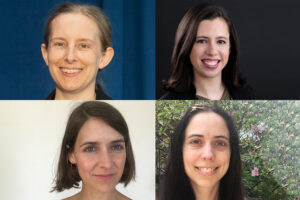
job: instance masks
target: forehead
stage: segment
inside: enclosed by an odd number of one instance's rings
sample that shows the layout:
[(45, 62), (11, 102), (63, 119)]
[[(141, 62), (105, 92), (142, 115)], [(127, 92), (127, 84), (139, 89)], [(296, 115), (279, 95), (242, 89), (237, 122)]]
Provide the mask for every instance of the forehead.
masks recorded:
[(108, 143), (112, 141), (117, 140), (124, 139), (124, 137), (117, 131), (110, 126), (105, 122), (102, 120), (94, 118), (91, 118), (85, 122), (79, 131), (76, 143), (81, 143), (87, 141), (92, 141), (102, 143)]
[(229, 138), (230, 136), (228, 128), (223, 118), (219, 115), (213, 112), (201, 112), (193, 116), (188, 125), (185, 132), (185, 137), (188, 137), (189, 135), (196, 134), (200, 134), (208, 138), (216, 136), (225, 136)]
[(61, 14), (54, 18), (51, 23), (51, 33), (50, 37), (52, 38), (57, 37), (69, 38), (73, 39), (80, 38), (84, 38), (94, 40), (98, 39), (99, 34), (99, 30), (97, 24), (90, 18), (80, 13), (68, 13), (66, 14)]
[(199, 23), (197, 31), (197, 36), (210, 36), (217, 37), (222, 36), (229, 37), (229, 30), (227, 22), (222, 18), (219, 17), (211, 20), (205, 19), (207, 20), (203, 20)]

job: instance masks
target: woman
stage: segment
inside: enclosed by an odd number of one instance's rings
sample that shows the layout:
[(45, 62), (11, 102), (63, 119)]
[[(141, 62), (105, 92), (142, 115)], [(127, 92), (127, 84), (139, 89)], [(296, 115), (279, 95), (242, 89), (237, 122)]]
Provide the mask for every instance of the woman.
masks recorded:
[(240, 49), (238, 37), (234, 25), (224, 9), (212, 4), (202, 3), (195, 6), (188, 11), (182, 19), (177, 29), (174, 48), (171, 62), (172, 68), (171, 76), (164, 86), (168, 92), (163, 95), (161, 99), (209, 99), (213, 100), (228, 99), (253, 99), (253, 91), (251, 87), (246, 85), (246, 81), (239, 72), (240, 58)]
[(243, 200), (243, 195), (241, 177), (241, 163), (239, 147), (239, 141), (238, 134), (235, 128), (231, 117), (225, 111), (220, 108), (215, 106), (195, 105), (189, 109), (179, 123), (172, 138), (171, 147), (167, 162), (163, 185), (162, 187), (160, 200), (180, 200), (184, 199), (191, 200), (216, 200), (220, 199), (229, 200)]
[(86, 102), (82, 104), (73, 111), (69, 118), (62, 143), (55, 184), (53, 191), (62, 191), (73, 187), (78, 188), (80, 180), (82, 183), (82, 188), (80, 192), (66, 199), (66, 200), (89, 199), (112, 199), (130, 199), (117, 191), (115, 187), (119, 182), (126, 186), (135, 177), (135, 163), (133, 154), (127, 125), (120, 112), (110, 105), (106, 103), (93, 101), (94, 102)]
[(58, 8), (48, 19), (44, 37), (44, 42), (41, 46), (42, 55), (45, 62), (56, 85), (55, 89), (46, 99), (65, 99), (70, 100), (83, 99), (87, 100), (104, 99), (110, 99), (96, 82), (97, 72), (109, 64), (114, 54), (111, 42), (111, 28), (108, 20), (98, 7), (87, 5), (82, 5), (71, 3), (65, 3)]

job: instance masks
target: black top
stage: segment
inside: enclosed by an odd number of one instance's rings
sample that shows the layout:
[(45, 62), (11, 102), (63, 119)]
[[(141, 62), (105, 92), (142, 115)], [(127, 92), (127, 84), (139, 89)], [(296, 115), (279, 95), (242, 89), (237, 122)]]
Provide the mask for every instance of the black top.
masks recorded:
[[(195, 86), (188, 91), (184, 92), (180, 92), (170, 91), (166, 92), (160, 99), (161, 100), (195, 100), (199, 99), (196, 96), (196, 91)], [(245, 87), (239, 88), (233, 88), (227, 87), (228, 90), (232, 99), (237, 100), (250, 100), (255, 98), (254, 92), (252, 87), (248, 85), (243, 86)]]
[[(111, 100), (111, 98), (105, 94), (100, 85), (97, 84), (95, 88), (96, 98), (96, 100)], [(55, 92), (56, 94), (55, 88), (48, 96), (46, 99), (47, 100), (54, 100), (55, 98)]]

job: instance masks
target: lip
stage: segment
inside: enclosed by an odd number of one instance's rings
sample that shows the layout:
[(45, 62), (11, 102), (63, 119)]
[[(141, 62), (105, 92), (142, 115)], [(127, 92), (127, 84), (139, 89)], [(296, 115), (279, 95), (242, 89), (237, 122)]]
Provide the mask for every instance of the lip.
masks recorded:
[(220, 62), (220, 59), (203, 59), (201, 60), (205, 67), (206, 67), (210, 69), (216, 69), (218, 66)]
[(195, 167), (196, 171), (200, 174), (204, 176), (210, 176), (214, 175), (217, 171), (219, 167), (215, 167), (201, 166), (202, 167), (198, 166), (200, 167)]
[(60, 70), (64, 76), (69, 77), (73, 77), (77, 76), (81, 73), (83, 69), (81, 68), (75, 68), (63, 67), (59, 67)]
[(103, 181), (108, 181), (112, 179), (115, 175), (115, 173), (110, 173), (112, 174), (94, 174), (93, 176)]

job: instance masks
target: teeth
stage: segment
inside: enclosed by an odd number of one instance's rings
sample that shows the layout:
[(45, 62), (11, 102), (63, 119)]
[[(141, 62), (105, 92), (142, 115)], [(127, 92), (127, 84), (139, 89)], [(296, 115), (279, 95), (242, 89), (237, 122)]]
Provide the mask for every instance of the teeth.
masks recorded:
[(207, 65), (214, 66), (219, 62), (217, 61), (204, 61)]
[(81, 71), (82, 70), (78, 69), (70, 69), (62, 68), (62, 71), (65, 73), (70, 73), (68, 74), (77, 73)]
[(203, 172), (208, 172), (206, 173), (214, 171), (216, 169), (214, 168), (199, 168), (199, 170)]

